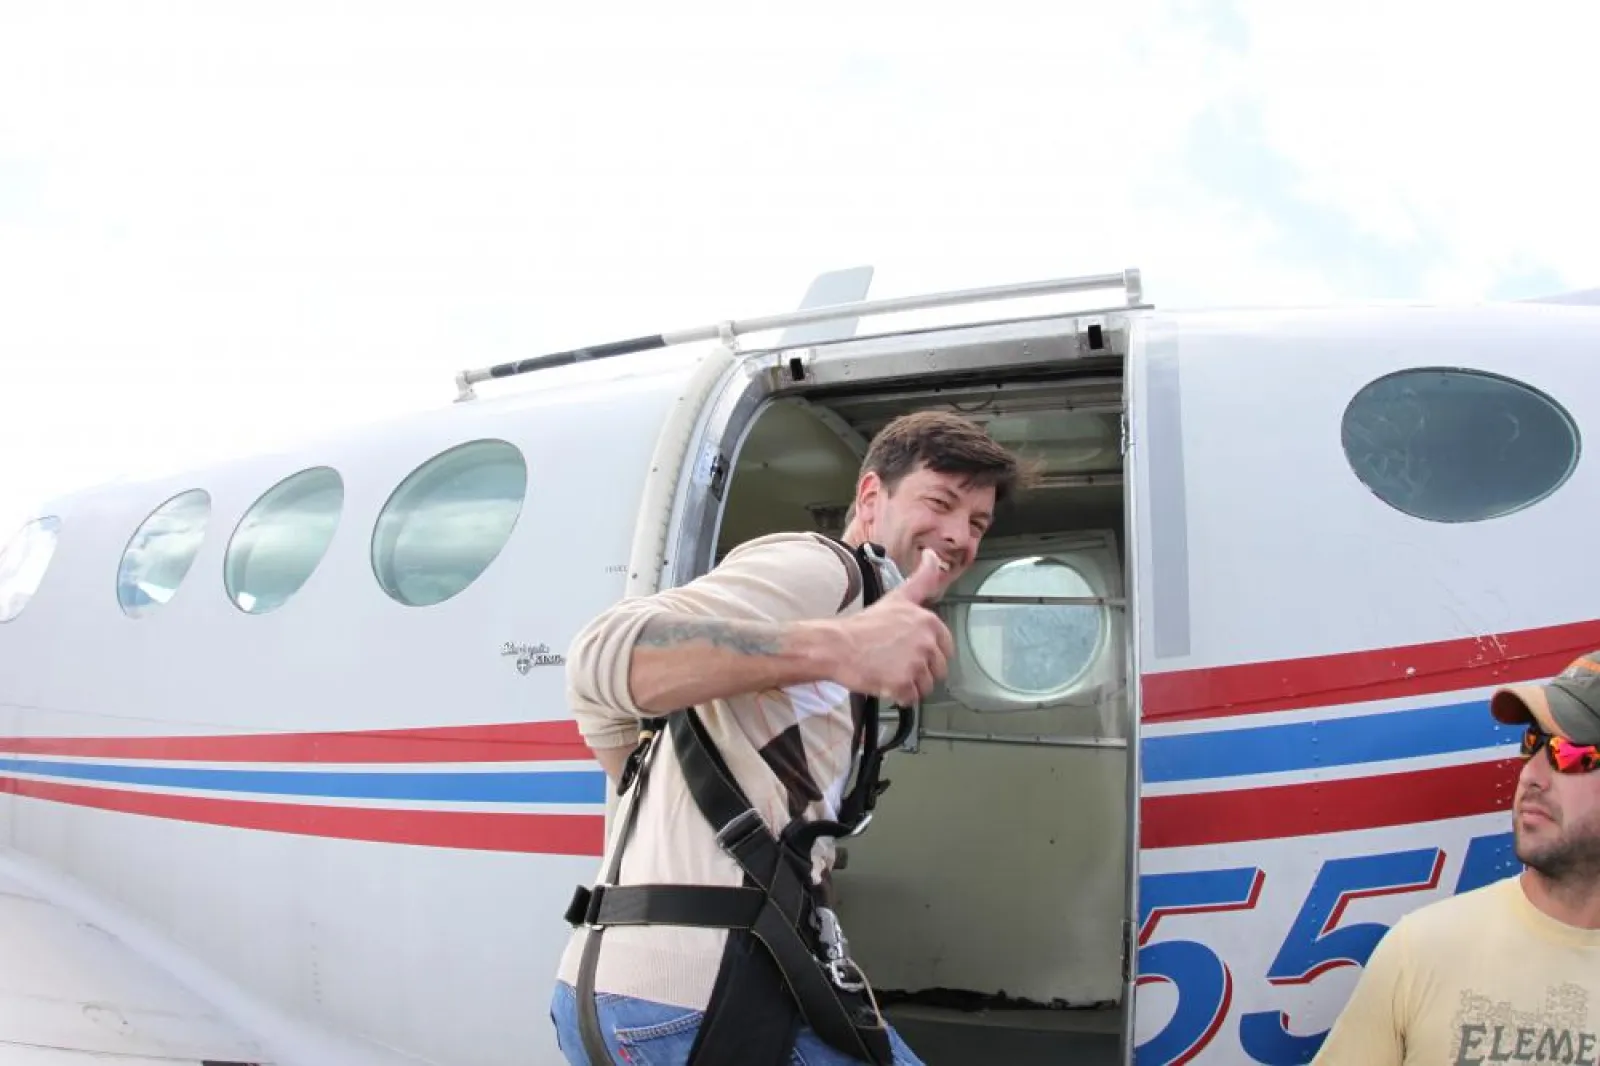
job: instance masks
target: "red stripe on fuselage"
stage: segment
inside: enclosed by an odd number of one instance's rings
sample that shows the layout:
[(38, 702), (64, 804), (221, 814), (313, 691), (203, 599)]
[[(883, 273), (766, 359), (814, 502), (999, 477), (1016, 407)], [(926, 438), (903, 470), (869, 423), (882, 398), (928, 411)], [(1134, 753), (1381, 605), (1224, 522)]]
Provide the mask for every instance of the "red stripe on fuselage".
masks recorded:
[(1348, 653), (1149, 674), (1141, 678), (1143, 721), (1152, 723), (1244, 715), (1426, 695), (1548, 678), (1557, 675), (1575, 659), (1600, 646), (1600, 620), (1491, 635)]
[(1146, 849), (1167, 848), (1316, 835), (1467, 817), (1510, 809), (1522, 760), (1511, 759), (1355, 778), (1205, 793), (1146, 797), (1141, 800), (1140, 846)]
[(353, 840), (478, 850), (600, 857), (603, 851), (604, 815), (506, 813), (366, 808), (215, 799), (61, 784), (0, 776), (0, 792), (28, 798), (135, 815), (237, 828)]
[(334, 764), (492, 762), (589, 760), (593, 758), (572, 720), (538, 722), (362, 731), (191, 736), (85, 737), (0, 737), (0, 751), (19, 754), (182, 761)]

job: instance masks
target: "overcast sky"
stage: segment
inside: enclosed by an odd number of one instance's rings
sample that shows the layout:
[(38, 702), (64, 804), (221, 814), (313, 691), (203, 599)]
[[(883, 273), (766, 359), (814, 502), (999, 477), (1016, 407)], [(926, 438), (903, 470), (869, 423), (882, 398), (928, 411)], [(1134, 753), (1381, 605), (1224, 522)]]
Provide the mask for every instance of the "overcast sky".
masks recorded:
[(922, 2), (575, 4), (299, 0), (114, 3), (0, 0), (0, 538), (46, 493), (224, 449), (265, 447), (291, 433), (451, 400), (456, 370), (569, 346), (791, 308), (818, 271), (874, 263), (876, 296), (1139, 267), (1158, 306), (1404, 299), (1514, 298), (1600, 284), (1593, 110), (1595, 17), (1576, 4), (1463, 5), (1405, 0), (967, 3), (945, 15)]

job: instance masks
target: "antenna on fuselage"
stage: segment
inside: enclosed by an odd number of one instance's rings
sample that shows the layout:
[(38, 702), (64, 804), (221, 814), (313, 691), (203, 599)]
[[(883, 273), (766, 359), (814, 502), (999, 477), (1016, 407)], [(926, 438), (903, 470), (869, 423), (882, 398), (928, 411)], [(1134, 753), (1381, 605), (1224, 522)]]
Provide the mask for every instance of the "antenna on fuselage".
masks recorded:
[[(824, 273), (814, 279), (798, 307), (797, 311), (859, 303), (865, 300), (874, 276), (874, 267), (862, 266)], [(785, 329), (778, 346), (785, 348), (845, 340), (854, 336), (859, 323), (859, 316), (848, 316), (816, 322), (797, 324)]]

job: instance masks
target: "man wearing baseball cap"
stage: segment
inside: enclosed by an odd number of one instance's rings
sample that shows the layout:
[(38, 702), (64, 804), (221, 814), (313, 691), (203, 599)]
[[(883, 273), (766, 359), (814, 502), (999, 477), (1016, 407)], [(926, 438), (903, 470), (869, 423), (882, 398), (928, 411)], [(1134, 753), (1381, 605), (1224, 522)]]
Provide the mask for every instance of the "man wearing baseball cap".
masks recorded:
[(1414, 910), (1399, 920), (1373, 950), (1350, 999), (1313, 1062), (1314, 1066), (1412, 1066), (1416, 1064), (1515, 1061), (1600, 1064), (1600, 650), (1584, 655), (1548, 683), (1501, 688), (1490, 699), (1491, 714), (1502, 723), (1522, 726), (1522, 765), (1511, 809), (1516, 853), (1523, 873)]
[(1491, 699), (1491, 710), (1495, 718), (1504, 723), (1518, 725), (1535, 722), (1545, 734), (1565, 737), (1571, 743), (1590, 746), (1600, 745), (1600, 650), (1576, 659), (1561, 675), (1543, 685), (1515, 686), (1497, 691)]

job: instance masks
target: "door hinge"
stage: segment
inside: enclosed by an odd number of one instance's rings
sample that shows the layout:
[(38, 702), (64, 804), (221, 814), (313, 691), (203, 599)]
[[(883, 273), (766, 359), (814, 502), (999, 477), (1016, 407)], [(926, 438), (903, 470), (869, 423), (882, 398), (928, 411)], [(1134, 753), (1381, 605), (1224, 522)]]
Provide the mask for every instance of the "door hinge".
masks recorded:
[(728, 470), (728, 461), (724, 455), (718, 453), (713, 458), (710, 468), (710, 492), (718, 501), (722, 501)]

